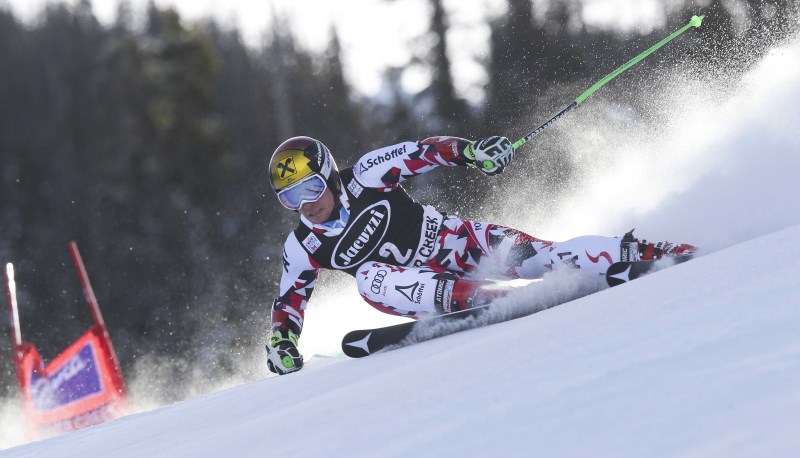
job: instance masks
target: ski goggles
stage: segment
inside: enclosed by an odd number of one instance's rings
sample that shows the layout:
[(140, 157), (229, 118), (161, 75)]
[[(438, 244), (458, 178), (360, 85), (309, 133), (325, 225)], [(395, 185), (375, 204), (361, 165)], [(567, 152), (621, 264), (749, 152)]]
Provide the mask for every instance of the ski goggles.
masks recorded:
[(297, 212), (304, 203), (314, 202), (320, 199), (327, 188), (327, 184), (323, 178), (317, 174), (313, 174), (299, 182), (292, 185), (285, 189), (278, 192), (277, 195), (280, 202), (286, 208)]

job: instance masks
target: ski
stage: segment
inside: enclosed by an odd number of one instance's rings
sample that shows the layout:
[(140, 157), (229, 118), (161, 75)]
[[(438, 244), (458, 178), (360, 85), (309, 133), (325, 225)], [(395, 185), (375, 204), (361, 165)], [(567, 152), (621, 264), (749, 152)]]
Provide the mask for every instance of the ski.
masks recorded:
[(613, 263), (606, 272), (606, 281), (611, 288), (628, 282), (646, 274), (653, 268), (654, 261), (640, 261), (624, 262), (625, 261)]
[[(662, 264), (655, 260), (647, 260), (645, 261), (636, 261), (624, 262), (624, 261), (613, 263), (606, 272), (606, 280), (609, 286), (614, 287), (628, 282), (650, 273), (661, 269), (659, 268)], [(673, 258), (674, 264), (678, 264), (689, 260), (693, 257), (690, 254)], [(663, 264), (663, 268), (668, 266), (668, 264)]]
[[(386, 349), (405, 346), (458, 332), (527, 316), (571, 300), (586, 294), (584, 293), (557, 300), (544, 300), (539, 304), (528, 304), (524, 307), (507, 307), (486, 305), (462, 311), (425, 318), (415, 321), (377, 328), (355, 330), (347, 333), (342, 340), (342, 350), (345, 355), (352, 358), (361, 358)], [(605, 279), (609, 286), (616, 286), (630, 281), (669, 265), (669, 261), (635, 261), (633, 262), (616, 262), (609, 267)], [(691, 259), (691, 255), (674, 257), (673, 263), (680, 263)]]
[(355, 330), (346, 334), (342, 341), (342, 352), (349, 357), (358, 358), (368, 356), (379, 351), (406, 346), (463, 331), (495, 324), (520, 318), (557, 306), (596, 291), (594, 288), (586, 291), (577, 290), (565, 295), (560, 292), (540, 290), (541, 295), (531, 292), (535, 299), (527, 301), (523, 304), (517, 303), (493, 303), (457, 312), (423, 318), (419, 320), (378, 328)]
[(347, 333), (342, 340), (342, 350), (348, 356), (354, 358), (364, 357), (387, 348), (397, 346), (403, 346), (415, 332), (424, 328), (430, 331), (424, 335), (419, 335), (415, 342), (434, 338), (463, 330), (464, 326), (436, 330), (444, 323), (462, 321), (480, 316), (488, 310), (491, 305), (487, 305), (465, 310), (431, 317), (416, 321), (409, 322), (378, 328), (355, 330)]

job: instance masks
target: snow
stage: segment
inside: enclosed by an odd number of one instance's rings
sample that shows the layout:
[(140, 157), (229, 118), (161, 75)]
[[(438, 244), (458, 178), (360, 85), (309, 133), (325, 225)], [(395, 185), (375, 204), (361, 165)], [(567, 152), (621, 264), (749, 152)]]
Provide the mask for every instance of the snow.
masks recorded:
[[(572, 194), (563, 207), (586, 210), (552, 218), (550, 225), (584, 232), (626, 229), (645, 222), (636, 232), (659, 233), (706, 247), (705, 255), (613, 289), (608, 289), (520, 319), (455, 334), (358, 360), (341, 357), (311, 359), (301, 372), (281, 377), (272, 376), (55, 438), (0, 451), (2, 457), (78, 456), (87, 453), (113, 457), (238, 456), (550, 456), (681, 457), (800, 456), (800, 273), (800, 216), (796, 179), (800, 165), (800, 111), (800, 47), (796, 41), (772, 51), (739, 85), (737, 95), (720, 103), (674, 109), (676, 119), (687, 116), (689, 121), (670, 124), (669, 134), (639, 140), (659, 165), (646, 192), (634, 193), (606, 167)], [(310, 310), (300, 349), (307, 355), (332, 350), (348, 326), (332, 317), (350, 314), (362, 323), (369, 307), (353, 303), (351, 284), (314, 297), (324, 306)], [(516, 290), (509, 300), (522, 307), (528, 299), (554, 296), (574, 286), (576, 276), (558, 274)], [(595, 185), (616, 183), (620, 191), (612, 208)], [(634, 157), (635, 145), (621, 143), (617, 166)], [(624, 228), (602, 227), (598, 224), (625, 224)]]
[[(608, 289), (528, 317), (460, 333), (362, 359), (313, 359), (303, 371), (283, 377), (272, 377), (63, 436), (5, 451), (4, 457), (76, 456), (88, 450), (100, 456), (130, 457), (219, 456), (477, 456), (486, 454), (560, 456), (790, 456), (800, 453), (796, 424), (800, 424), (800, 295), (800, 258), (784, 254), (800, 249), (800, 226), (794, 226), (656, 273), (620, 287)], [(535, 290), (549, 281), (522, 288)]]

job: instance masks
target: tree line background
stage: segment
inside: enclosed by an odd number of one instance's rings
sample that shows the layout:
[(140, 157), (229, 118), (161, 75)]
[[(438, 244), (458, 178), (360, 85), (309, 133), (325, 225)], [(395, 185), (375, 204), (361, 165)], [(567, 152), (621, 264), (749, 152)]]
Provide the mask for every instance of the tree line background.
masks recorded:
[[(187, 24), (176, 11), (149, 5), (144, 21), (137, 21), (128, 2), (120, 0), (116, 22), (104, 26), (93, 16), (91, 1), (49, 4), (35, 24), (25, 24), (0, 5), (0, 263), (15, 263), (23, 333), (49, 361), (92, 323), (66, 249), (68, 240), (78, 241), (125, 374), (144, 356), (165, 362), (165, 373), (177, 382), (193, 370), (212, 375), (232, 370), (230, 355), (250, 354), (250, 349), (263, 346), (269, 326), (270, 306), (277, 290), (283, 239), (296, 223), (296, 215), (281, 208), (268, 186), (266, 164), (274, 148), (287, 137), (305, 134), (322, 140), (332, 149), (341, 168), (352, 164), (363, 153), (398, 141), (450, 134), (471, 138), (501, 133), (515, 140), (535, 126), (519, 119), (543, 121), (576, 97), (585, 88), (698, 13), (706, 14), (703, 31), (685, 39), (692, 44), (666, 49), (644, 66), (666, 66), (679, 59), (717, 59), (733, 72), (746, 66), (745, 53), (762, 52), (765, 40), (788, 34), (797, 7), (791, 0), (675, 1), (664, 7), (667, 25), (648, 34), (626, 34), (584, 26), (580, 0), (550, 1), (508, 0), (508, 11), (491, 22), (491, 50), (485, 61), (488, 80), (483, 101), (471, 105), (455, 91), (447, 41), (448, 19), (441, 0), (427, 0), (431, 47), (415, 57), (415, 63), (431, 69), (431, 85), (419, 93), (408, 93), (400, 83), (405, 68), (388, 69), (384, 78), (390, 97), (369, 98), (354, 92), (342, 64), (343, 50), (333, 29), (327, 49), (317, 54), (299, 47), (294, 32), (276, 22), (259, 48), (245, 45), (240, 32), (212, 20)], [(447, 181), (434, 172), (410, 184), (417, 196), (450, 211), (470, 213), (482, 203), (477, 196), (491, 196), (491, 180), (477, 180), (469, 170), (447, 171)], [(569, 180), (570, 168), (557, 142), (540, 143), (537, 184), (555, 195)], [(0, 395), (16, 391), (7, 326), (3, 326), (0, 363)], [(614, 94), (620, 101), (636, 104), (633, 95)], [(521, 163), (518, 174), (533, 172)]]

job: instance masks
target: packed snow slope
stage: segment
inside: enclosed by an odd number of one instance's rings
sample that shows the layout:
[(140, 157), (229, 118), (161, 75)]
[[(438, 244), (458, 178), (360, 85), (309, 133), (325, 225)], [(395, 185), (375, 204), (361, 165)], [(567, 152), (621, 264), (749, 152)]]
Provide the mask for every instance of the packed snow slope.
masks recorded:
[[(643, 456), (798, 456), (800, 450), (800, 291), (800, 226), (794, 226), (653, 274), (620, 287), (609, 289), (521, 319), (459, 333), (362, 359), (314, 359), (299, 373), (266, 379), (1, 453), (5, 457), (79, 456), (85, 453), (118, 457), (235, 456)], [(526, 290), (533, 291), (548, 283), (548, 279), (519, 289), (511, 300), (524, 301)], [(555, 277), (551, 285), (576, 280)]]

